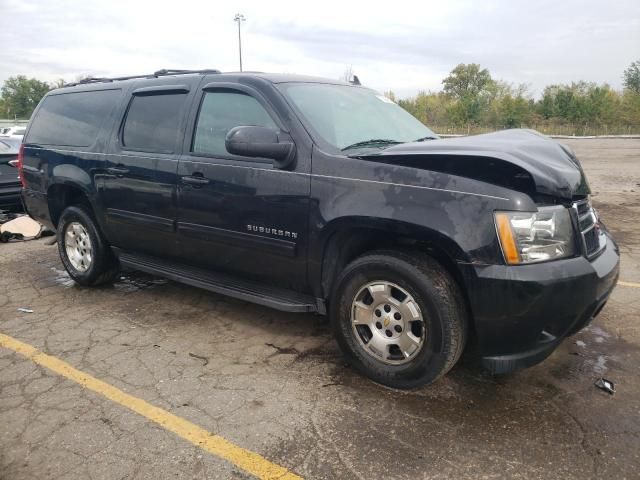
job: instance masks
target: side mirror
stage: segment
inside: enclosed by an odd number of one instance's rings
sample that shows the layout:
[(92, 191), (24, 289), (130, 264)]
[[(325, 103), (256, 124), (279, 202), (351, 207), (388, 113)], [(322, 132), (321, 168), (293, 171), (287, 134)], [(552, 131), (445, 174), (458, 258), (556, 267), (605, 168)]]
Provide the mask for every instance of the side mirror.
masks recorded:
[(278, 168), (284, 168), (290, 165), (295, 158), (295, 145), (291, 140), (287, 134), (279, 133), (270, 128), (259, 126), (239, 126), (230, 130), (226, 136), (225, 141), (225, 147), (229, 153), (240, 156), (269, 158), (274, 161), (274, 165)]

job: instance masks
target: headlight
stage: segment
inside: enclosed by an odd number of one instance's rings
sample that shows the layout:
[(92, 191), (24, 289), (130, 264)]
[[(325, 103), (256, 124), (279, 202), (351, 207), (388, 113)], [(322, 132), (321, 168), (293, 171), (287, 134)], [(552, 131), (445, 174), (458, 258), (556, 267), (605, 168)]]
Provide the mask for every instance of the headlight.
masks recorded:
[(540, 207), (537, 212), (495, 212), (495, 218), (497, 231), (506, 262), (511, 264), (533, 263), (572, 256), (575, 252), (575, 243), (572, 223), (568, 209), (562, 206)]

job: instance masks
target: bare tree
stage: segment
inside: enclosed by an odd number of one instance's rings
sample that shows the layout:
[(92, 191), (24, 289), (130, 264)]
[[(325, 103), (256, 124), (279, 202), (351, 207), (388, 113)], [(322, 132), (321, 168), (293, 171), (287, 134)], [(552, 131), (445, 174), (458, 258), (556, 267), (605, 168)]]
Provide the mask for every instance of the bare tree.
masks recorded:
[(349, 66), (345, 68), (343, 75), (341, 79), (342, 80), (346, 82), (350, 82), (353, 78), (354, 74), (352, 65), (349, 65)]
[(64, 86), (67, 82), (62, 78), (60, 78), (52, 82), (51, 83), (52, 88), (60, 88)]

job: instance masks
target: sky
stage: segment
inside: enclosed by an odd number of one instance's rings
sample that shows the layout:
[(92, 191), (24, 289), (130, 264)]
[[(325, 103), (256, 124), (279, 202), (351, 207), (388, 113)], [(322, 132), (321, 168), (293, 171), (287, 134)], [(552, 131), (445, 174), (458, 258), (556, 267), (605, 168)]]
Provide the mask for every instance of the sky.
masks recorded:
[(350, 66), (364, 84), (381, 91), (393, 90), (401, 99), (423, 90), (440, 91), (442, 79), (459, 63), (478, 63), (489, 70), (493, 77), (514, 84), (527, 84), (532, 95), (538, 97), (545, 85), (581, 80), (605, 82), (619, 90), (623, 71), (633, 60), (640, 60), (640, 0), (526, 0), (466, 0), (368, 2), (324, 0), (319, 2), (251, 0), (226, 1), (210, 0), (153, 1), (0, 0), (0, 83), (10, 76), (22, 74), (49, 82), (61, 78), (70, 81), (82, 76), (114, 76), (145, 74), (163, 68), (189, 69), (204, 68), (238, 71), (238, 37), (234, 15), (240, 11), (247, 19), (242, 25), (243, 66), (245, 70), (297, 73), (340, 79)]

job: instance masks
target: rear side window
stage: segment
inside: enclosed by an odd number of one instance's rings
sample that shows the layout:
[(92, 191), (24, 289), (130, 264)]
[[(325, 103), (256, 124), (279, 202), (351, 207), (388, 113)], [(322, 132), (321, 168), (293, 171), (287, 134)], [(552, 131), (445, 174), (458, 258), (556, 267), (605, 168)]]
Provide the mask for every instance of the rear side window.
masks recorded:
[(225, 146), (225, 137), (232, 128), (239, 126), (263, 126), (277, 130), (278, 128), (263, 106), (254, 98), (247, 94), (231, 91), (205, 92), (195, 129), (192, 151), (196, 153), (215, 155), (229, 155)]
[(51, 95), (46, 97), (32, 122), (27, 141), (31, 143), (60, 146), (88, 147), (94, 143), (105, 119), (110, 115), (120, 96), (120, 90), (103, 90)]
[(134, 96), (128, 111), (123, 130), (123, 144), (126, 149), (132, 150), (163, 153), (173, 153), (176, 143), (179, 123), (187, 97), (186, 93), (174, 94), (138, 95)]

